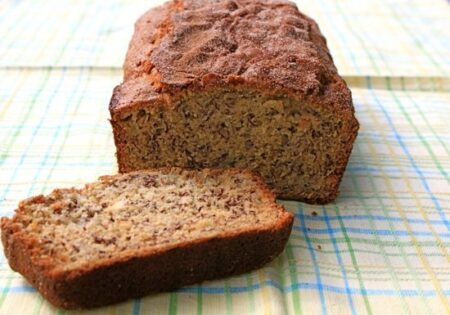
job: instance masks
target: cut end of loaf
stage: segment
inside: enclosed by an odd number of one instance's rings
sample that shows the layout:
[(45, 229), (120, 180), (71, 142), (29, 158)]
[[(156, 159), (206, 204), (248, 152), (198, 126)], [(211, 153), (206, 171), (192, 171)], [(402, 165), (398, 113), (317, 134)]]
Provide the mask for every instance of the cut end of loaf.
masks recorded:
[[(284, 94), (273, 94), (236, 87), (231, 87), (193, 93), (187, 93), (164, 103), (154, 101), (136, 102), (136, 106), (125, 109), (119, 107), (112, 109), (112, 121), (117, 149), (117, 155), (120, 172), (126, 172), (153, 167), (162, 167), (173, 166), (196, 169), (237, 167), (250, 169), (260, 174), (266, 182), (280, 198), (301, 200), (313, 203), (324, 203), (334, 200), (338, 192), (338, 187), (350, 153), (358, 125), (351, 110), (336, 112)], [(113, 99), (130, 100), (134, 98), (132, 89), (127, 89), (128, 83), (117, 90)]]

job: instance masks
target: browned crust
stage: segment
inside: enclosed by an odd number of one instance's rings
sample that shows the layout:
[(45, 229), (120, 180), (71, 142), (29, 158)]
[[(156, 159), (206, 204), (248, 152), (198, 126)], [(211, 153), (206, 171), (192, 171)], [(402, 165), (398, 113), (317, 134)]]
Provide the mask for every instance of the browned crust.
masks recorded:
[[(267, 198), (267, 203), (272, 205), (274, 211), (280, 211), (279, 219), (270, 226), (257, 229), (244, 230), (227, 233), (214, 237), (199, 239), (193, 242), (186, 242), (170, 247), (152, 248), (110, 259), (105, 259), (85, 265), (75, 270), (64, 271), (53, 266), (52, 261), (40, 259), (39, 244), (37, 240), (29, 237), (20, 230), (14, 219), (2, 218), (2, 238), (5, 254), (12, 269), (20, 273), (47, 299), (54, 305), (64, 308), (87, 308), (105, 305), (145, 295), (149, 293), (171, 290), (181, 286), (217, 278), (243, 273), (260, 267), (273, 259), (281, 253), (288, 239), (293, 224), (293, 215), (285, 211), (283, 207), (274, 203), (275, 197), (258, 176), (252, 175), (257, 182), (257, 186)], [(16, 213), (17, 217), (27, 203), (42, 202), (43, 196), (38, 196), (21, 203)], [(111, 177), (107, 176), (100, 179), (107, 182)], [(245, 172), (249, 175), (249, 171), (233, 170), (231, 172)], [(168, 172), (176, 168), (167, 168), (162, 170)], [(213, 174), (223, 170), (210, 170)]]

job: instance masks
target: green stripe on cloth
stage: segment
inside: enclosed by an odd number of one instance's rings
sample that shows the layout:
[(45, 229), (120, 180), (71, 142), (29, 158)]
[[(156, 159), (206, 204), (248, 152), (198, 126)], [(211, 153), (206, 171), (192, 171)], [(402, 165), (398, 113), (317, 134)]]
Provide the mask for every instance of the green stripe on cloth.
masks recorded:
[(177, 296), (177, 292), (172, 292), (174, 293), (170, 293), (169, 311), (168, 312), (169, 315), (174, 315), (178, 313), (178, 305)]
[[(286, 247), (286, 253), (288, 260), (289, 271), (290, 281), (292, 283), (297, 283), (298, 281), (297, 275), (298, 275), (296, 266), (296, 262), (293, 253), (293, 248), (290, 240), (288, 243)], [(302, 314), (300, 295), (300, 292), (295, 292), (295, 290), (292, 294), (293, 307), (296, 314)], [(307, 249), (307, 247), (304, 248)]]
[[(364, 303), (368, 314), (373, 314), (373, 311), (368, 298), (367, 295), (365, 286), (360, 272), (360, 268), (357, 261), (352, 245), (351, 240), (349, 237), (345, 228), (345, 224), (341, 218), (339, 218), (339, 223), (343, 233), (345, 242), (349, 251), (351, 257), (351, 261), (357, 274), (359, 285), (363, 293)], [(339, 207), (335, 206), (334, 209), (337, 215), (340, 216)]]
[(201, 290), (201, 287), (198, 288), (197, 297), (197, 315), (202, 315), (203, 313), (203, 298)]

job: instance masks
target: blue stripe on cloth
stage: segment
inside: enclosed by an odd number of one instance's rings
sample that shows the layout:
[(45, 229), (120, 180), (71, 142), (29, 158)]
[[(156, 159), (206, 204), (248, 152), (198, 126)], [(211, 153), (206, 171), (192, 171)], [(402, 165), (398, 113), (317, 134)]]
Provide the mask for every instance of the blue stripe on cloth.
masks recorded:
[[(406, 221), (413, 224), (425, 224), (430, 223), (434, 225), (446, 225), (440, 220), (433, 220), (431, 219), (427, 221), (423, 219), (417, 218), (405, 218), (405, 219), (398, 217), (389, 217), (378, 215), (345, 215), (339, 216), (327, 215), (327, 220), (334, 221), (341, 219), (347, 221), (363, 221), (370, 220), (379, 221), (398, 222), (402, 222)], [(314, 221), (323, 221), (326, 219), (322, 216), (306, 215), (307, 220)]]
[[(397, 230), (373, 229), (355, 228), (349, 227), (345, 229), (347, 232), (355, 234), (372, 235), (378, 235), (385, 236), (394, 235), (398, 236), (407, 237), (413, 235), (420, 236), (434, 236), (433, 232), (422, 231), (418, 231), (414, 230), (412, 234), (407, 231)], [(331, 230), (324, 228), (309, 228), (308, 232), (312, 234), (320, 234), (339, 233), (343, 233), (342, 229), (338, 228), (332, 228)], [(444, 238), (450, 238), (450, 233), (434, 233), (437, 235)], [(293, 229), (297, 231), (303, 231), (303, 226), (294, 225)], [(297, 215), (297, 217), (301, 218), (301, 215)]]
[[(354, 295), (387, 296), (404, 296), (413, 297), (422, 295), (429, 297), (435, 296), (437, 295), (435, 290), (426, 290), (404, 289), (400, 290), (380, 289), (370, 289), (350, 288), (350, 293)], [(348, 294), (346, 289), (336, 286), (313, 283), (297, 283), (284, 287), (272, 280), (268, 280), (263, 283), (263, 286), (269, 286), (278, 289), (284, 293), (299, 289), (320, 290), (340, 294)], [(262, 287), (260, 284), (255, 284), (249, 287), (229, 287), (228, 289), (233, 293), (239, 293), (246, 292), (250, 290), (256, 290)], [(223, 294), (226, 290), (221, 287), (202, 287), (201, 292), (205, 294)], [(179, 292), (191, 293), (192, 292), (198, 292), (199, 288), (195, 287), (186, 287), (179, 290)], [(445, 296), (450, 296), (450, 289), (442, 291)]]
[[(350, 174), (355, 173), (357, 172), (365, 174), (370, 173), (376, 174), (380, 174), (380, 168), (377, 168), (353, 166), (350, 165), (350, 166), (345, 169), (350, 172), (348, 173)], [(381, 168), (385, 173), (392, 174), (399, 174), (408, 172), (413, 173), (415, 173), (415, 171), (410, 169), (411, 168), (404, 168), (400, 169), (394, 167), (382, 166)], [(439, 171), (428, 171), (424, 170), (423, 173), (424, 175), (433, 176), (441, 176), (441, 172)]]
[(132, 314), (135, 315), (140, 315), (141, 301), (141, 299), (136, 299), (133, 301), (133, 305)]
[[(431, 140), (437, 140), (441, 139), (446, 140), (450, 140), (450, 136), (444, 135), (420, 135), (422, 136), (414, 135), (411, 131), (411, 135), (404, 135), (403, 133), (402, 138), (405, 140), (412, 141), (420, 143), (421, 141), (421, 137), (422, 139)], [(385, 134), (381, 133), (365, 132), (358, 132), (358, 138), (359, 138), (363, 137), (372, 138), (371, 140), (381, 140), (382, 138), (394, 140), (397, 140), (395, 136), (396, 135)]]
[[(260, 284), (254, 284), (247, 286), (217, 287), (193, 286), (181, 288), (176, 292), (185, 293), (196, 293), (200, 292), (203, 294), (224, 294), (225, 291), (233, 293), (245, 293), (251, 291), (260, 289), (263, 287), (268, 286), (276, 289), (284, 293), (288, 293), (298, 289), (313, 290), (318, 290), (341, 294), (348, 294), (348, 289), (331, 285), (302, 282), (284, 286), (273, 280), (267, 280)], [(435, 290), (427, 290), (405, 289), (400, 290), (382, 289), (363, 289), (349, 287), (350, 294), (357, 295), (384, 296), (397, 296), (414, 297), (422, 295), (422, 294), (427, 297), (433, 297), (437, 295)], [(35, 288), (28, 286), (17, 286), (15, 287), (0, 287), (0, 290), (8, 289), (6, 290), (11, 293), (36, 292)], [(443, 294), (450, 297), (450, 288), (442, 291)]]

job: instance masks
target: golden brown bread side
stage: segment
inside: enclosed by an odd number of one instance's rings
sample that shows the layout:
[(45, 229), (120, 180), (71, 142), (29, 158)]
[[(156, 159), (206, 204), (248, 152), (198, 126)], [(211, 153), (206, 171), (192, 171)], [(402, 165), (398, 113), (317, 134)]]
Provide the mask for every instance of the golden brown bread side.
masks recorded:
[(5, 254), (12, 269), (20, 273), (51, 303), (62, 308), (87, 308), (105, 305), (143, 296), (149, 293), (171, 290), (181, 286), (238, 274), (258, 268), (269, 262), (281, 253), (288, 239), (294, 216), (275, 203), (275, 197), (259, 178), (246, 171), (232, 170), (215, 170), (189, 171), (172, 168), (103, 177), (82, 189), (65, 189), (53, 191), (50, 195), (31, 198), (21, 202), (13, 218), (1, 218), (2, 238)]
[(147, 12), (137, 21), (124, 66), (124, 82), (115, 89), (110, 104), (111, 118), (120, 172), (126, 172), (150, 167), (173, 166), (195, 168), (218, 168), (233, 167), (248, 168), (258, 172), (280, 198), (301, 200), (312, 203), (326, 203), (335, 199), (359, 126), (354, 114), (350, 91), (336, 70), (324, 38), (313, 20), (298, 11), (292, 2), (272, 0), (212, 1), (198, 0), (168, 2)]

